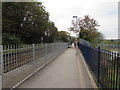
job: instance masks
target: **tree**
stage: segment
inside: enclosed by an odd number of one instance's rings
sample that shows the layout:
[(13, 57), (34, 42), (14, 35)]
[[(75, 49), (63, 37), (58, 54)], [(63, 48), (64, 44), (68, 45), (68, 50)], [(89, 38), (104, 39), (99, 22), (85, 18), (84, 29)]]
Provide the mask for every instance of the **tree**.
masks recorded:
[(59, 30), (58, 35), (59, 40), (61, 40), (65, 42), (68, 42), (68, 40), (70, 37), (70, 33), (69, 33), (65, 31), (60, 31)]
[[(53, 22), (50, 22), (49, 17), (49, 13), (45, 11), (45, 7), (42, 4), (42, 2), (3, 2), (2, 9), (3, 7), (3, 13), (2, 17), (3, 17), (2, 25), (3, 25), (2, 31), (3, 35), (3, 43), (4, 44), (8, 43), (7, 44), (11, 43), (11, 40), (9, 37), (11, 36), (11, 37), (18, 38), (13, 40), (19, 40), (23, 43), (27, 44), (36, 43), (40, 43), (42, 41), (41, 38), (41, 36), (44, 40), (44, 42), (53, 42), (53, 39), (56, 37), (52, 35), (56, 35), (57, 29), (54, 24)], [(6, 39), (4, 39), (4, 38), (8, 38)], [(10, 36), (8, 37), (6, 36)], [(9, 40), (10, 42), (8, 42)], [(18, 44), (17, 42), (16, 44)], [(49, 34), (51, 35), (48, 35)]]
[(54, 42), (54, 41), (56, 38), (58, 34), (57, 26), (56, 28), (54, 22), (50, 21), (49, 21), (47, 29), (44, 31), (45, 35), (44, 37), (45, 39), (44, 43), (45, 42), (51, 43)]
[(66, 32), (61, 32), (59, 33), (57, 28), (53, 22), (49, 20), (49, 14), (45, 9), (45, 8), (42, 4), (42, 2), (3, 2), (2, 9), (3, 7), (3, 13), (2, 15), (3, 19), (2, 23), (3, 27), (2, 30), (3, 40), (3, 44), (26, 44), (39, 43), (43, 42), (44, 43), (53, 43), (55, 41), (62, 39), (63, 41), (67, 41), (68, 39), (68, 33)]
[[(103, 37), (102, 33), (98, 32), (98, 29), (97, 29), (100, 25), (97, 24), (99, 23), (95, 20), (90, 18), (89, 15), (86, 15), (86, 17), (85, 15), (83, 19), (78, 18), (75, 23), (73, 20), (72, 23), (73, 27), (69, 28), (69, 30), (75, 32), (75, 33), (79, 33), (79, 36), (79, 37), (88, 41), (94, 43), (98, 42), (98, 39), (103, 39)], [(78, 32), (76, 28), (77, 28), (81, 31), (79, 32)]]

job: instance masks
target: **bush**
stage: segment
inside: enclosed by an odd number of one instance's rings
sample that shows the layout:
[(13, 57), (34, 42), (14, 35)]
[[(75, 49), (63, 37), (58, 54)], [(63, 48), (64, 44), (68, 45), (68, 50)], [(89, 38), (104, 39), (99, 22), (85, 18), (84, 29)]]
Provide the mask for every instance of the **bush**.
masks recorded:
[(15, 36), (5, 33), (3, 33), (2, 36), (3, 40), (2, 38), (3, 41), (2, 42), (3, 45), (13, 45), (14, 44), (15, 45), (22, 44), (22, 43), (21, 39)]

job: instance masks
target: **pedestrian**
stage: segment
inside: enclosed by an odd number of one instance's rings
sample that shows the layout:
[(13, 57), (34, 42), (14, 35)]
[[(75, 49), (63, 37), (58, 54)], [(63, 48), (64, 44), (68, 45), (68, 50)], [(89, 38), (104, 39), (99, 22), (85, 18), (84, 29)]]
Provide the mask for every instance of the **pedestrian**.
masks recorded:
[(76, 43), (74, 41), (74, 45), (76, 48)]
[(79, 49), (79, 42), (77, 42), (77, 46)]

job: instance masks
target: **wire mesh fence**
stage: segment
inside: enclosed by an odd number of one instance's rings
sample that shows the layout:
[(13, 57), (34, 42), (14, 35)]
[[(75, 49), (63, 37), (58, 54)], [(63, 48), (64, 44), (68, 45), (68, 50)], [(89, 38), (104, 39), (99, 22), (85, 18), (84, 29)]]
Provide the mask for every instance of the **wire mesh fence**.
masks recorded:
[(115, 90), (119, 90), (120, 88), (120, 55), (119, 57), (118, 53), (114, 53), (109, 51), (106, 51), (99, 48), (101, 47), (97, 48), (91, 47), (80, 44), (79, 47), (85, 59), (93, 73), (96, 79), (96, 80), (102, 88), (110, 88), (114, 90), (115, 88)]
[(49, 44), (39, 44), (27, 45), (23, 47), (22, 45), (22, 47), (19, 45), (12, 45), (0, 46), (0, 58), (1, 60), (0, 65), (1, 65), (0, 69), (1, 73), (0, 77), (1, 83), (0, 81), (1, 87), (2, 88), (12, 88), (16, 86), (27, 78), (29, 77), (42, 67), (44, 65), (68, 48), (68, 43), (53, 43)]

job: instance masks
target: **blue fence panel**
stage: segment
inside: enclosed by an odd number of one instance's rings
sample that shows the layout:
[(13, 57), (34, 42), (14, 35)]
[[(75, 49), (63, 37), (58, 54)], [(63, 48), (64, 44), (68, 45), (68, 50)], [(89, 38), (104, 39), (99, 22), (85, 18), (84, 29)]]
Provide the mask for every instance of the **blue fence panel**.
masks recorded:
[(108, 88), (117, 89), (119, 90), (120, 88), (120, 56), (118, 54), (111, 52), (100, 49), (100, 47), (98, 48), (91, 47), (80, 44), (79, 47), (87, 63), (91, 69), (93, 73), (95, 76), (96, 80), (102, 88)]
[[(89, 66), (93, 72), (95, 76), (98, 77), (98, 52), (96, 48), (90, 47), (80, 44), (79, 47), (83, 55)], [(96, 78), (96, 79), (97, 79), (98, 78)]]

